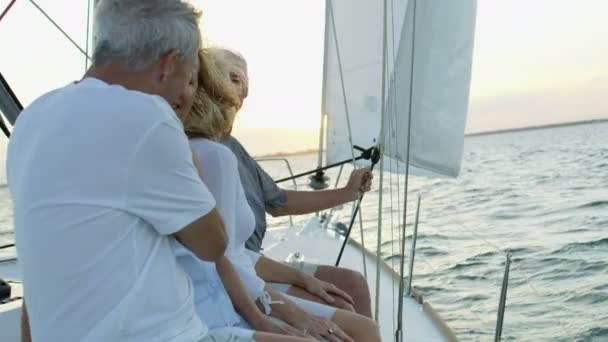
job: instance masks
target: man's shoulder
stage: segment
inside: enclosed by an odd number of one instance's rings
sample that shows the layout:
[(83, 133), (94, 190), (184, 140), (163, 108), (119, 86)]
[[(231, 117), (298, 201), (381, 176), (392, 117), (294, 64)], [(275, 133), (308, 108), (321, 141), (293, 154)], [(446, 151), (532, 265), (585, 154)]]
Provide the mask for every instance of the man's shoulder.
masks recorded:
[(148, 94), (136, 91), (128, 90), (118, 86), (114, 86), (97, 96), (96, 102), (108, 110), (117, 111), (126, 115), (136, 116), (138, 120), (148, 121), (171, 120), (178, 121), (177, 117), (174, 111), (164, 99), (157, 95)]

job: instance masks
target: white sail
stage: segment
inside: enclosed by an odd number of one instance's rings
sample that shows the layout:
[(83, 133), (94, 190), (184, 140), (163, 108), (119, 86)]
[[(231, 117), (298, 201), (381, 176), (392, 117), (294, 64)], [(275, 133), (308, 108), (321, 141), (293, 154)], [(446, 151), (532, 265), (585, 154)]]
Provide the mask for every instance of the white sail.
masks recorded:
[[(475, 0), (452, 1), (430, 0), (416, 1), (416, 28), (414, 32), (414, 1), (388, 0), (387, 19), (387, 81), (385, 135), (385, 155), (402, 162), (407, 161), (408, 141), (410, 142), (409, 166), (436, 174), (455, 177), (459, 173), (462, 154), (464, 130), (468, 108), (476, 7)], [(329, 40), (326, 46), (324, 89), (324, 112), (328, 115), (326, 156), (329, 163), (351, 157), (347, 119), (338, 60), (338, 50), (342, 69), (342, 75), (350, 119), (353, 144), (368, 148), (378, 143), (381, 123), (381, 98), (383, 23), (383, 2), (337, 0), (331, 1), (334, 23), (329, 19), (327, 27)], [(410, 84), (413, 84), (412, 123), (411, 134), (408, 140), (408, 119), (410, 96)], [(337, 34), (334, 38), (334, 24)]]
[[(380, 126), (380, 100), (382, 56), (382, 30), (383, 10), (381, 1), (355, 0), (329, 0), (325, 3), (332, 8), (326, 22), (323, 98), (323, 112), (328, 116), (326, 134), (326, 152), (327, 164), (352, 157), (349, 139), (345, 99), (350, 113), (350, 125), (352, 129), (353, 144), (366, 148), (376, 145)], [(343, 77), (346, 99), (343, 95), (341, 77)], [(337, 59), (340, 58), (342, 73)]]

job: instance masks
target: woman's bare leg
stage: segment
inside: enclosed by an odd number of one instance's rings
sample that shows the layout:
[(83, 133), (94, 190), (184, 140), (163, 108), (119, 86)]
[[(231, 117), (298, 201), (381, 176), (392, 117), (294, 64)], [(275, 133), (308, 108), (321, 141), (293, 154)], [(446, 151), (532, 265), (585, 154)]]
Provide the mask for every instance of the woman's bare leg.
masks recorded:
[(326, 265), (319, 265), (315, 274), (314, 275), (316, 278), (333, 284), (350, 295), (354, 301), (354, 310), (358, 313), (367, 317), (372, 317), (371, 307), (370, 292), (366, 281), (361, 273), (345, 268)]
[(356, 341), (375, 342), (381, 342), (380, 333), (376, 322), (362, 315), (345, 310), (337, 309), (335, 314), (331, 320), (337, 325), (349, 336)]
[(348, 302), (340, 297), (336, 296), (331, 296), (336, 300), (332, 303), (327, 302), (323, 299), (299, 287), (295, 286), (290, 286), (288, 290), (287, 289), (287, 294), (304, 299), (327, 305), (332, 306), (336, 308), (341, 309), (348, 311), (355, 312), (354, 307)]
[(312, 337), (310, 338), (298, 337), (283, 335), (269, 333), (261, 332), (255, 332), (253, 337), (256, 342), (307, 342), (316, 341)]

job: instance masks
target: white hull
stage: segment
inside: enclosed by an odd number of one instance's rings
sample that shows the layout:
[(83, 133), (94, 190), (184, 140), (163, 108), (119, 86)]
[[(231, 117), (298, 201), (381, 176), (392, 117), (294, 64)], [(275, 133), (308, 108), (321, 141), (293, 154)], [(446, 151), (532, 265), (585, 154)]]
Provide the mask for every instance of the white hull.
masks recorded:
[[(308, 262), (333, 265), (343, 239), (333, 231), (322, 229), (318, 221), (314, 218), (305, 227), (293, 227), (269, 230), (264, 241), (264, 253), (278, 260), (283, 260), (296, 256)], [(404, 302), (404, 318), (403, 323), (404, 341), (424, 342), (429, 341), (458, 341), (453, 333), (435, 312), (428, 303), (423, 303), (421, 296), (417, 294), (413, 297), (405, 297)], [(399, 277), (389, 266), (381, 262), (380, 279), (380, 313), (379, 322), (383, 341), (394, 341), (393, 318), (397, 305), (393, 300), (393, 287), (398, 292)], [(6, 304), (0, 304), (0, 342), (15, 342), (20, 341), (20, 324), (21, 300), (16, 300)], [(366, 254), (368, 281), (371, 293), (375, 293), (376, 258), (373, 254), (363, 251), (358, 244), (352, 241), (346, 246), (342, 260), (341, 266), (357, 270), (363, 272), (362, 253)], [(20, 277), (18, 265), (15, 259), (0, 261), (0, 276), (6, 280), (19, 281)], [(13, 290), (13, 298), (22, 296), (21, 283), (11, 283)]]
[[(5, 304), (0, 304), (0, 341), (5, 342), (15, 342), (20, 341), (20, 322), (22, 301), (18, 299)], [(8, 259), (0, 259), (0, 277), (9, 282), (12, 288), (11, 297), (22, 297), (23, 293), (21, 284), (19, 282), (21, 278), (16, 259), (12, 258)]]
[[(264, 254), (278, 260), (284, 260), (298, 256), (304, 261), (314, 263), (330, 265), (334, 264), (343, 240), (340, 235), (330, 230), (322, 229), (318, 221), (314, 218), (304, 227), (293, 227), (269, 230), (264, 239)], [(403, 341), (427, 342), (434, 341), (457, 341), (456, 336), (428, 303), (424, 303), (421, 295), (413, 291), (414, 296), (404, 298), (403, 330)], [(383, 341), (395, 341), (393, 326), (393, 314), (397, 309), (398, 301), (399, 276), (386, 264), (382, 260), (380, 272), (380, 308), (379, 323)], [(363, 272), (363, 254), (365, 254), (367, 267), (369, 288), (373, 298), (375, 291), (376, 259), (375, 255), (363, 250), (355, 241), (351, 240), (345, 249), (340, 266)], [(393, 287), (396, 291), (393, 298)], [(372, 307), (374, 302), (372, 297)]]

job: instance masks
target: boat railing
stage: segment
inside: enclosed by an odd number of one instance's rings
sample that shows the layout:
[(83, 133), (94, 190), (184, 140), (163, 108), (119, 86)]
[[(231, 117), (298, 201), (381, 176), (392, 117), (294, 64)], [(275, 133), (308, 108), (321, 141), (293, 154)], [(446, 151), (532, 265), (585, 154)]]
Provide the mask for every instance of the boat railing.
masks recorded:
[[(496, 313), (496, 328), (494, 334), (494, 341), (501, 341), (506, 305), (510, 266), (512, 261), (510, 252), (488, 241), (482, 237), (468, 230), (461, 230), (462, 226), (454, 220), (450, 218), (451, 222), (457, 225), (459, 231), (464, 234), (467, 233), (473, 234), (474, 241), (482, 241), (485, 246), (489, 247), (492, 252), (497, 252), (497, 256), (504, 255), (506, 260), (501, 284)], [(418, 238), (418, 233), (420, 210), (420, 197), (418, 197), (418, 204), (416, 210), (413, 227), (413, 231), (406, 236), (411, 242), (409, 247), (408, 268), (407, 275), (402, 269), (399, 273), (402, 278), (406, 283), (400, 293), (400, 295), (416, 297), (422, 294), (416, 294), (412, 286), (415, 271), (414, 264), (416, 253), (416, 246)], [(425, 259), (420, 260), (425, 263), (431, 270), (431, 274), (437, 274), (441, 272), (441, 266), (435, 266)], [(467, 310), (481, 322), (485, 323), (481, 316), (469, 306)], [(399, 250), (400, 258), (406, 259), (405, 250)], [(429, 227), (433, 234), (441, 234), (436, 228)], [(396, 337), (398, 340), (401, 334), (399, 329), (396, 329)], [(457, 248), (447, 241), (448, 248)], [(406, 314), (398, 311), (396, 315)], [(394, 263), (389, 266), (395, 268)], [(498, 282), (498, 274), (495, 281)]]
[[(476, 277), (492, 279), (496, 289), (501, 289), (496, 294), (497, 303), (494, 341), (500, 341), (504, 330), (503, 328), (507, 303), (507, 295), (512, 270), (517, 277), (515, 282), (524, 286), (517, 289), (515, 299), (535, 297), (540, 298), (548, 296), (539, 288), (543, 286), (542, 282), (533, 281), (534, 276), (524, 264), (531, 259), (523, 257), (514, 257), (515, 250), (508, 245), (500, 245), (473, 231), (450, 215), (444, 213), (442, 217), (449, 221), (449, 229), (453, 229), (461, 236), (467, 236), (472, 241), (486, 247), (488, 252), (482, 254), (493, 253), (495, 260), (479, 271)], [(489, 312), (476, 312), (471, 305), (465, 309), (486, 326), (492, 323), (487, 320)], [(565, 336), (575, 336), (577, 331), (573, 331), (572, 326), (556, 317), (557, 326), (561, 329)], [(440, 273), (443, 265), (434, 265), (425, 258), (418, 260), (428, 266), (432, 273)], [(518, 330), (532, 328), (525, 323), (529, 319), (527, 315), (517, 321)], [(426, 224), (423, 228), (431, 234), (442, 234), (438, 229)], [(443, 240), (442, 243), (450, 250), (457, 250), (457, 246), (448, 240)], [(495, 269), (491, 277), (488, 271), (489, 266)], [(408, 274), (415, 278), (413, 266)], [(530, 295), (522, 296), (526, 288), (530, 291)], [(508, 315), (512, 317), (517, 312), (513, 312)], [(489, 295), (488, 301), (492, 300), (493, 296)], [(435, 305), (439, 304), (434, 300)], [(518, 302), (512, 305), (517, 306)]]
[[(500, 246), (470, 229), (450, 215), (444, 212), (442, 218), (447, 219), (450, 229), (454, 229), (459, 235), (469, 237), (472, 243), (485, 246), (488, 251), (493, 253), (494, 260), (487, 267), (493, 268), (491, 279), (496, 292), (486, 293), (487, 300), (496, 299), (497, 306), (489, 305), (495, 307), (495, 320), (489, 319), (491, 311), (470, 306), (464, 309), (468, 312), (486, 327), (495, 325), (494, 341), (501, 341), (504, 323), (506, 317), (507, 295), (511, 270), (517, 273), (518, 278), (522, 278), (524, 282), (538, 298), (542, 296), (531, 280), (531, 276), (519, 265), (523, 259), (512, 258), (512, 250), (507, 246)], [(394, 257), (384, 262), (398, 272), (400, 258), (407, 259), (407, 273), (403, 274), (405, 283), (403, 295), (408, 296), (419, 296), (424, 295), (424, 290), (413, 286), (416, 278), (422, 278), (430, 274), (440, 274), (445, 267), (454, 267), (454, 265), (433, 265), (432, 261), (427, 258), (419, 258), (414, 262), (416, 255), (416, 244), (418, 240), (418, 221), (408, 215), (408, 222), (412, 222), (413, 230), (407, 233), (409, 253), (407, 254), (398, 247), (393, 252)], [(337, 222), (331, 220), (341, 209), (353, 214), (354, 205), (350, 210), (343, 206), (331, 209), (321, 216), (330, 218), (322, 220), (322, 228), (332, 229), (339, 233), (343, 233), (343, 229), (332, 227)], [(278, 161), (284, 163), (289, 174), (293, 176), (293, 168), (287, 158), (260, 158), (255, 160), (263, 162)], [(437, 228), (421, 223), (421, 230), (427, 234), (443, 234)], [(488, 268), (478, 269), (480, 273), (470, 278), (484, 278), (489, 276)], [(457, 250), (461, 247), (447, 240), (442, 242), (448, 250)], [(558, 324), (565, 333), (571, 336), (572, 332), (565, 323), (558, 319)], [(343, 170), (341, 166), (335, 175), (333, 187), (337, 187)], [(391, 225), (394, 231), (399, 232), (403, 223), (396, 219)], [(359, 215), (361, 228), (360, 235), (350, 238), (363, 241), (363, 228), (360, 210)], [(400, 241), (404, 236), (394, 236), (395, 241)], [(294, 188), (297, 189), (297, 184), (293, 181)], [(422, 270), (424, 274), (415, 275)], [(441, 307), (440, 301), (435, 306)], [(286, 174), (283, 169), (282, 174)]]
[[(260, 158), (256, 158), (254, 159), (258, 162), (282, 162), (285, 164), (289, 174), (291, 178), (293, 178), (294, 175), (293, 170), (290, 163), (288, 159), (283, 157), (262, 157)], [(291, 179), (293, 187), (294, 188), (292, 189), (297, 191), (297, 184), (296, 179)], [(290, 214), (289, 219), (290, 226), (291, 225), (293, 225), (293, 218)]]

